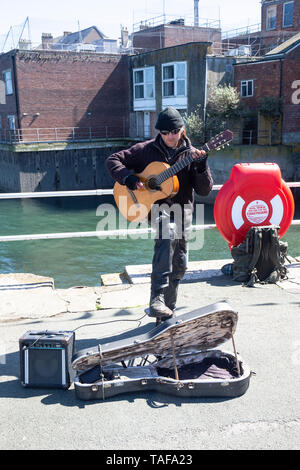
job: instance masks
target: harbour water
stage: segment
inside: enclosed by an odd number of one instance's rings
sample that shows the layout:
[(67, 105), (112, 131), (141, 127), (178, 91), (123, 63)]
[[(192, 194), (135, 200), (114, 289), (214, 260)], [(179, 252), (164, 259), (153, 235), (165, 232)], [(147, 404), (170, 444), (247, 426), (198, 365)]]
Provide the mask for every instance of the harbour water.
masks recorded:
[[(122, 239), (100, 238), (96, 237), (0, 242), (0, 273), (33, 273), (39, 275), (48, 276), (54, 279), (56, 288), (66, 288), (74, 286), (93, 286), (100, 285), (100, 274), (122, 272), (125, 265), (136, 264), (151, 264), (154, 241), (148, 235), (147, 239)], [(5, 200), (0, 201), (1, 236), (66, 232), (84, 232), (97, 230), (97, 225), (101, 219), (98, 208), (100, 204), (113, 204), (113, 197), (88, 197), (45, 198)], [(227, 244), (216, 229), (202, 231), (203, 247), (189, 251), (189, 257), (190, 261), (231, 258)], [(299, 226), (291, 226), (283, 239), (289, 243), (288, 255), (295, 257), (300, 255), (299, 238)], [(213, 214), (213, 206), (207, 204), (204, 208), (204, 224), (214, 223)], [(299, 214), (294, 217), (299, 218)]]

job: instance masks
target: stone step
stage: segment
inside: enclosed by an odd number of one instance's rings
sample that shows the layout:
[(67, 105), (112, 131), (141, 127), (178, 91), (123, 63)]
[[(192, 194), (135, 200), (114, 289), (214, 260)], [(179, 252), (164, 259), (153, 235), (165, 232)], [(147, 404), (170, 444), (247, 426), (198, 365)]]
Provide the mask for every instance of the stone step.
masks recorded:
[[(233, 261), (230, 259), (224, 260), (216, 260), (196, 261), (192, 261), (188, 263), (188, 268), (183, 279), (183, 282), (193, 282), (208, 279), (214, 277), (223, 275), (221, 271), (222, 266)], [(137, 284), (150, 283), (150, 280), (152, 268), (152, 264), (145, 264), (143, 265), (131, 265), (125, 266), (125, 272), (128, 278), (132, 284)]]

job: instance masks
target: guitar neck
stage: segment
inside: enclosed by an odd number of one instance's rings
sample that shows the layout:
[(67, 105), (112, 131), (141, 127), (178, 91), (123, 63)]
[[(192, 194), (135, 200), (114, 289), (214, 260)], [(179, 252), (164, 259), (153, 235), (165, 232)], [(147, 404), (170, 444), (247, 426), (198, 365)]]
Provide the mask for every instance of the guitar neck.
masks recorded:
[[(190, 153), (185, 157), (183, 158), (167, 169), (165, 170), (156, 177), (157, 184), (160, 185), (165, 181), (175, 175), (187, 166), (194, 161), (198, 160), (194, 158), (193, 157), (191, 153)], [(204, 146), (200, 148), (200, 150), (204, 150), (206, 153), (210, 150), (207, 144), (204, 145)]]

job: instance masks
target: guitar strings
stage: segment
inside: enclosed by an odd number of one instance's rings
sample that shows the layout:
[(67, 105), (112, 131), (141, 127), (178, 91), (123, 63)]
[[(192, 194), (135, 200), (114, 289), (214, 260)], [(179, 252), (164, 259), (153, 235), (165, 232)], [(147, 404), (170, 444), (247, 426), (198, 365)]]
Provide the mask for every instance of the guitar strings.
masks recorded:
[(185, 157), (181, 160), (177, 162), (172, 166), (161, 173), (160, 174), (156, 179), (158, 185), (165, 181), (184, 168), (194, 160), (194, 159), (190, 153), (189, 155)]

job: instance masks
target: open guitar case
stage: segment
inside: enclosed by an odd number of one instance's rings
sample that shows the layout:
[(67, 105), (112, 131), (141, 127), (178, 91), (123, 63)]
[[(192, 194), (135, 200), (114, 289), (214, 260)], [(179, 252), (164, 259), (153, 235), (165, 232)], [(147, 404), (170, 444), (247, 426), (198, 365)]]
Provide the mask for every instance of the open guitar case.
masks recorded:
[[(144, 391), (156, 391), (182, 397), (236, 397), (245, 393), (249, 386), (251, 372), (236, 350), (233, 336), (236, 328), (238, 317), (227, 302), (219, 302), (165, 321), (145, 334), (140, 334), (126, 339), (113, 341), (76, 352), (72, 358), (72, 367), (77, 371), (74, 381), (76, 397), (83, 400), (103, 400), (124, 393)], [(226, 352), (216, 348), (228, 340), (232, 340), (233, 352)]]

